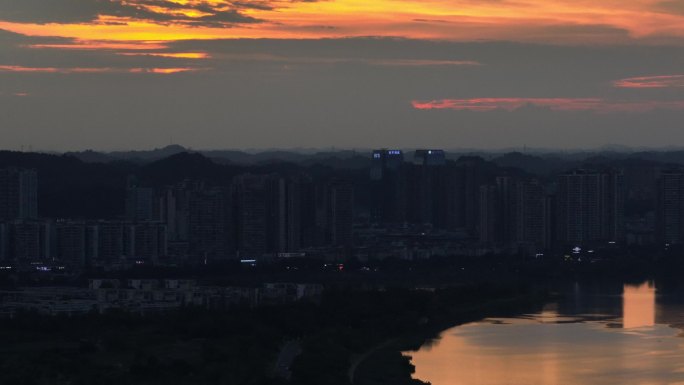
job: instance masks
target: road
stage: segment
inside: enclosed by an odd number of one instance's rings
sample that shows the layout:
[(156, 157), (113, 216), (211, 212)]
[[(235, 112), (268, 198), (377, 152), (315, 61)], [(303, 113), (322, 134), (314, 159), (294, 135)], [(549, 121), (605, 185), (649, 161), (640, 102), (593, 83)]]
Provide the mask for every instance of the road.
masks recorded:
[(290, 368), (296, 357), (300, 355), (302, 351), (301, 341), (297, 340), (289, 340), (281, 348), (273, 370), (273, 376), (284, 378), (289, 380), (292, 374)]

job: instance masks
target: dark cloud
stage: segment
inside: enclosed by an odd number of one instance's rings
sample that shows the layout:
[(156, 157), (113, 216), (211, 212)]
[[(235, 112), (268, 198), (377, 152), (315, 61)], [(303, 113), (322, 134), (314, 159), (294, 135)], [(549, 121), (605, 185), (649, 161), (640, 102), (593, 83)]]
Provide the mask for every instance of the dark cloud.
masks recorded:
[(128, 7), (123, 5), (117, 1), (103, 0), (53, 0), (49, 1), (37, 0), (4, 0), (0, 2), (0, 19), (7, 21), (19, 22), (42, 23), (74, 23), (89, 22), (95, 20), (99, 14), (111, 15), (135, 13), (135, 8)]
[(267, 10), (271, 10), (275, 8), (267, 1), (233, 1), (232, 4), (237, 7), (243, 9), (250, 9)]
[(662, 1), (656, 4), (657, 8), (665, 12), (671, 13), (675, 13), (684, 15), (684, 1), (680, 0), (669, 0), (665, 1)]
[(431, 19), (417, 18), (412, 20), (415, 22), (426, 23), (451, 23), (451, 22), (447, 20), (437, 19)]
[[(96, 21), (100, 15), (144, 20), (162, 24), (172, 22), (198, 26), (202, 25), (211, 26), (229, 26), (235, 23), (253, 23), (261, 21), (242, 13), (240, 9), (264, 7), (263, 3), (246, 3), (242, 2), (234, 3), (227, 2), (219, 6), (213, 6), (207, 3), (192, 4), (182, 5), (174, 2), (162, 0), (142, 0), (126, 2), (115, 0), (4, 0), (0, 2), (0, 20), (16, 22), (35, 23), (59, 23), (63, 24), (74, 23), (84, 23)], [(209, 15), (197, 17), (190, 17), (179, 11), (189, 9), (202, 12)], [(160, 11), (153, 10), (147, 6), (157, 7)]]

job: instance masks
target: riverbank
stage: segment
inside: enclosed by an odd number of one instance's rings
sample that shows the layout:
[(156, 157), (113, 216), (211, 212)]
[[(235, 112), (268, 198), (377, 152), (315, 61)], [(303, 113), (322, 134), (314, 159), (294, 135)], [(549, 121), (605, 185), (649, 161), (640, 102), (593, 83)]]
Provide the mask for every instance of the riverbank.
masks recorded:
[(410, 356), (406, 356), (401, 352), (417, 350), (427, 342), (438, 337), (442, 331), (453, 327), (482, 319), (488, 317), (503, 317), (536, 311), (545, 303), (549, 296), (545, 291), (529, 291), (531, 292), (508, 298), (491, 299), (482, 303), (465, 306), (453, 305), (448, 307), (446, 312), (428, 321), (418, 329), (387, 341), (362, 356), (363, 360), (356, 365), (354, 374), (350, 376), (350, 383), (356, 385), (382, 385), (386, 384), (409, 385), (419, 385), (427, 383), (412, 378), (415, 369), (411, 362)]
[(293, 383), (306, 385), (311, 384), (420, 384), (411, 379), (412, 368), (407, 360), (401, 355), (401, 351), (416, 349), (429, 339), (436, 337), (441, 330), (461, 323), (473, 321), (489, 316), (516, 314), (520, 312), (538, 310), (545, 301), (547, 292), (530, 286), (502, 285), (484, 285), (480, 286), (465, 286), (431, 290), (415, 290), (400, 289), (367, 293), (345, 293), (345, 298), (328, 298), (326, 302), (338, 306), (334, 311), (341, 317), (329, 327), (303, 340), (303, 352), (293, 365)]

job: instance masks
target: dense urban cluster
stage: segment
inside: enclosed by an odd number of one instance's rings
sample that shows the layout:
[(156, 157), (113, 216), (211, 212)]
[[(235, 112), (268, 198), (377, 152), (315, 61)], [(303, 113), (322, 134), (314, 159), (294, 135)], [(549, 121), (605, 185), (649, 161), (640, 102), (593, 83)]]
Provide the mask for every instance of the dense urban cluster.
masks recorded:
[(575, 248), (622, 244), (625, 240), (624, 214), (625, 198), (624, 174), (619, 170), (574, 170), (560, 174), (548, 182), (520, 171), (495, 167), (479, 158), (461, 158), (457, 163), (447, 163), (443, 150), (420, 150), (415, 152), (413, 163), (405, 162), (403, 151), (397, 150), (379, 150), (373, 152), (373, 164), (371, 172), (373, 199), (373, 221), (386, 224), (397, 223), (429, 224), (431, 229), (446, 232), (462, 232), (464, 237), (474, 239), (466, 253), (506, 252), (534, 255), (553, 250), (563, 250), (568, 247)]
[(108, 269), (119, 269), (142, 264), (176, 265), (181, 264), (206, 264), (218, 261), (239, 260), (250, 265), (263, 258), (300, 256), (302, 250), (325, 251), (343, 257), (352, 244), (353, 206), (353, 186), (345, 181), (332, 179), (322, 183), (315, 183), (305, 175), (290, 176), (245, 174), (235, 177), (229, 186), (209, 186), (201, 181), (186, 181), (161, 189), (140, 186), (133, 175), (127, 179), (125, 214), (118, 220), (101, 220), (39, 219), (37, 215), (36, 171), (8, 167), (0, 172), (0, 218), (4, 221), (0, 226), (0, 260), (5, 261), (5, 268), (33, 266), (37, 269), (56, 269), (90, 267)]
[(548, 178), (534, 176), (516, 169), (494, 168), (480, 158), (462, 158), (457, 162), (446, 162), (443, 150), (416, 151), (413, 163), (405, 162), (403, 152), (396, 150), (373, 151), (372, 179), (374, 204), (373, 219), (383, 223), (429, 223), (433, 229), (449, 231), (466, 230), (466, 235), (476, 239), (481, 252), (500, 252), (541, 256), (545, 252), (592, 253), (595, 249), (623, 247), (633, 245), (666, 248), (681, 244), (684, 239), (684, 172), (681, 168), (649, 162), (627, 162), (617, 166), (600, 165), (594, 169), (584, 168), (572, 169)]
[(417, 150), (409, 157), (403, 150), (374, 150), (358, 178), (331, 168), (324, 177), (312, 177), (306, 168), (264, 172), (243, 172), (219, 182), (187, 177), (164, 185), (149, 183), (129, 174), (122, 191), (125, 207), (116, 218), (92, 219), (48, 218), (39, 215), (38, 171), (12, 166), (0, 170), (0, 269), (22, 269), (52, 271), (89, 269), (116, 270), (138, 265), (202, 265), (234, 260), (249, 265), (283, 258), (312, 257), (340, 263), (352, 257), (360, 261), (393, 257), (412, 260), (444, 255), (520, 254), (539, 257), (548, 253), (586, 255), (606, 248), (615, 249), (633, 245), (663, 248), (674, 247), (684, 241), (684, 170), (663, 163), (639, 162), (576, 167), (544, 176), (521, 168), (503, 166), (476, 156), (462, 156), (452, 161), (443, 150)]

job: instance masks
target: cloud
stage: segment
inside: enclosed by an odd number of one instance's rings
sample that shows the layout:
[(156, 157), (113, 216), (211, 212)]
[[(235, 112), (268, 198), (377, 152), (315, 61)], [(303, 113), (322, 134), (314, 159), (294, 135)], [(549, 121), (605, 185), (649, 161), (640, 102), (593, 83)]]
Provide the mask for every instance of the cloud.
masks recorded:
[(627, 78), (614, 81), (613, 84), (615, 88), (675, 88), (684, 87), (684, 75), (659, 75), (657, 76), (648, 76)]
[(38, 43), (25, 45), (29, 48), (40, 49), (78, 50), (99, 50), (103, 51), (112, 50), (122, 51), (135, 50), (155, 50), (168, 48), (168, 45), (162, 44), (155, 42), (142, 42), (138, 41), (128, 42), (118, 42), (91, 40), (84, 41), (72, 40), (68, 42), (58, 43)]
[(684, 100), (670, 101), (655, 101), (651, 100), (641, 101), (614, 101), (597, 98), (475, 98), (473, 99), (449, 99), (426, 101), (412, 101), (412, 106), (419, 110), (448, 110), (465, 111), (486, 112), (499, 110), (512, 111), (527, 107), (537, 107), (544, 108), (554, 111), (564, 111), (569, 112), (588, 111), (602, 113), (640, 113), (658, 110), (684, 110)]
[(31, 73), (44, 73), (63, 74), (86, 73), (140, 73), (163, 74), (171, 74), (183, 72), (189, 72), (198, 71), (201, 70), (197, 68), (183, 67), (161, 68), (124, 68), (102, 67), (69, 67), (65, 68), (51, 67), (32, 67), (12, 65), (0, 65), (0, 72)]
[(206, 59), (210, 58), (210, 55), (204, 52), (137, 52), (129, 53), (131, 52), (119, 53), (125, 56), (138, 56), (159, 57), (179, 59)]
[(121, 19), (115, 20), (103, 21), (104, 24), (126, 24), (126, 20), (142, 20), (150, 22), (164, 24), (171, 23), (198, 26), (225, 27), (237, 23), (256, 23), (261, 21), (242, 13), (241, 9), (253, 9), (256, 5), (250, 6), (249, 3), (213, 2), (188, 2), (184, 4), (171, 1), (159, 0), (52, 0), (48, 1), (40, 0), (2, 0), (0, 4), (0, 20), (23, 23), (49, 24), (95, 23), (105, 16)]
[(167, 74), (183, 72), (197, 72), (209, 70), (208, 66), (196, 64), (209, 60), (211, 56), (205, 52), (194, 50), (178, 50), (170, 49), (169, 45), (155, 42), (134, 42), (82, 41), (64, 38), (53, 38), (31, 37), (0, 30), (0, 73), (5, 74), (3, 81), (8, 81), (8, 74), (88, 74), (134, 73), (139, 74)]
[(0, 17), (2, 20), (19, 22), (34, 23), (77, 23), (88, 22), (96, 20), (99, 14), (114, 14), (122, 11), (126, 9), (121, 3), (107, 0), (53, 0), (49, 1), (35, 0), (4, 0), (0, 2)]
[[(302, 65), (362, 65), (386, 67), (440, 67), (479, 66), (483, 64), (473, 60), (428, 59), (377, 58), (369, 57), (351, 57), (303, 56), (298, 56), (276, 55), (268, 53), (234, 53), (232, 54), (216, 54), (215, 57), (228, 61), (244, 61), (253, 62), (293, 64)], [(126, 55), (144, 55), (172, 57), (176, 54), (154, 54), (134, 53)]]
[(680, 0), (668, 0), (666, 1), (661, 1), (656, 3), (656, 7), (665, 12), (675, 13), (684, 15), (684, 1)]
[(353, 36), (400, 36), (410, 38), (469, 41), (496, 40), (574, 44), (605, 44), (638, 42), (683, 44), (684, 40), (684, 15), (680, 1), (636, 0), (627, 2), (614, 0), (597, 1), (543, 0), (493, 1), (475, 0), (450, 1), (438, 0), (378, 0), (363, 2), (352, 0), (305, 1), (297, 0), (21, 0), (1, 0), (0, 5), (0, 25), (24, 33), (77, 37), (83, 39), (105, 39), (130, 40), (132, 35), (149, 40), (171, 40), (199, 38), (209, 39), (226, 37), (225, 28), (231, 28), (231, 38), (337, 38)]
[(482, 64), (472, 60), (449, 60), (427, 59), (373, 59), (369, 60), (365, 60), (371, 65), (386, 66), (409, 67), (430, 67), (453, 66), (478, 66)]

